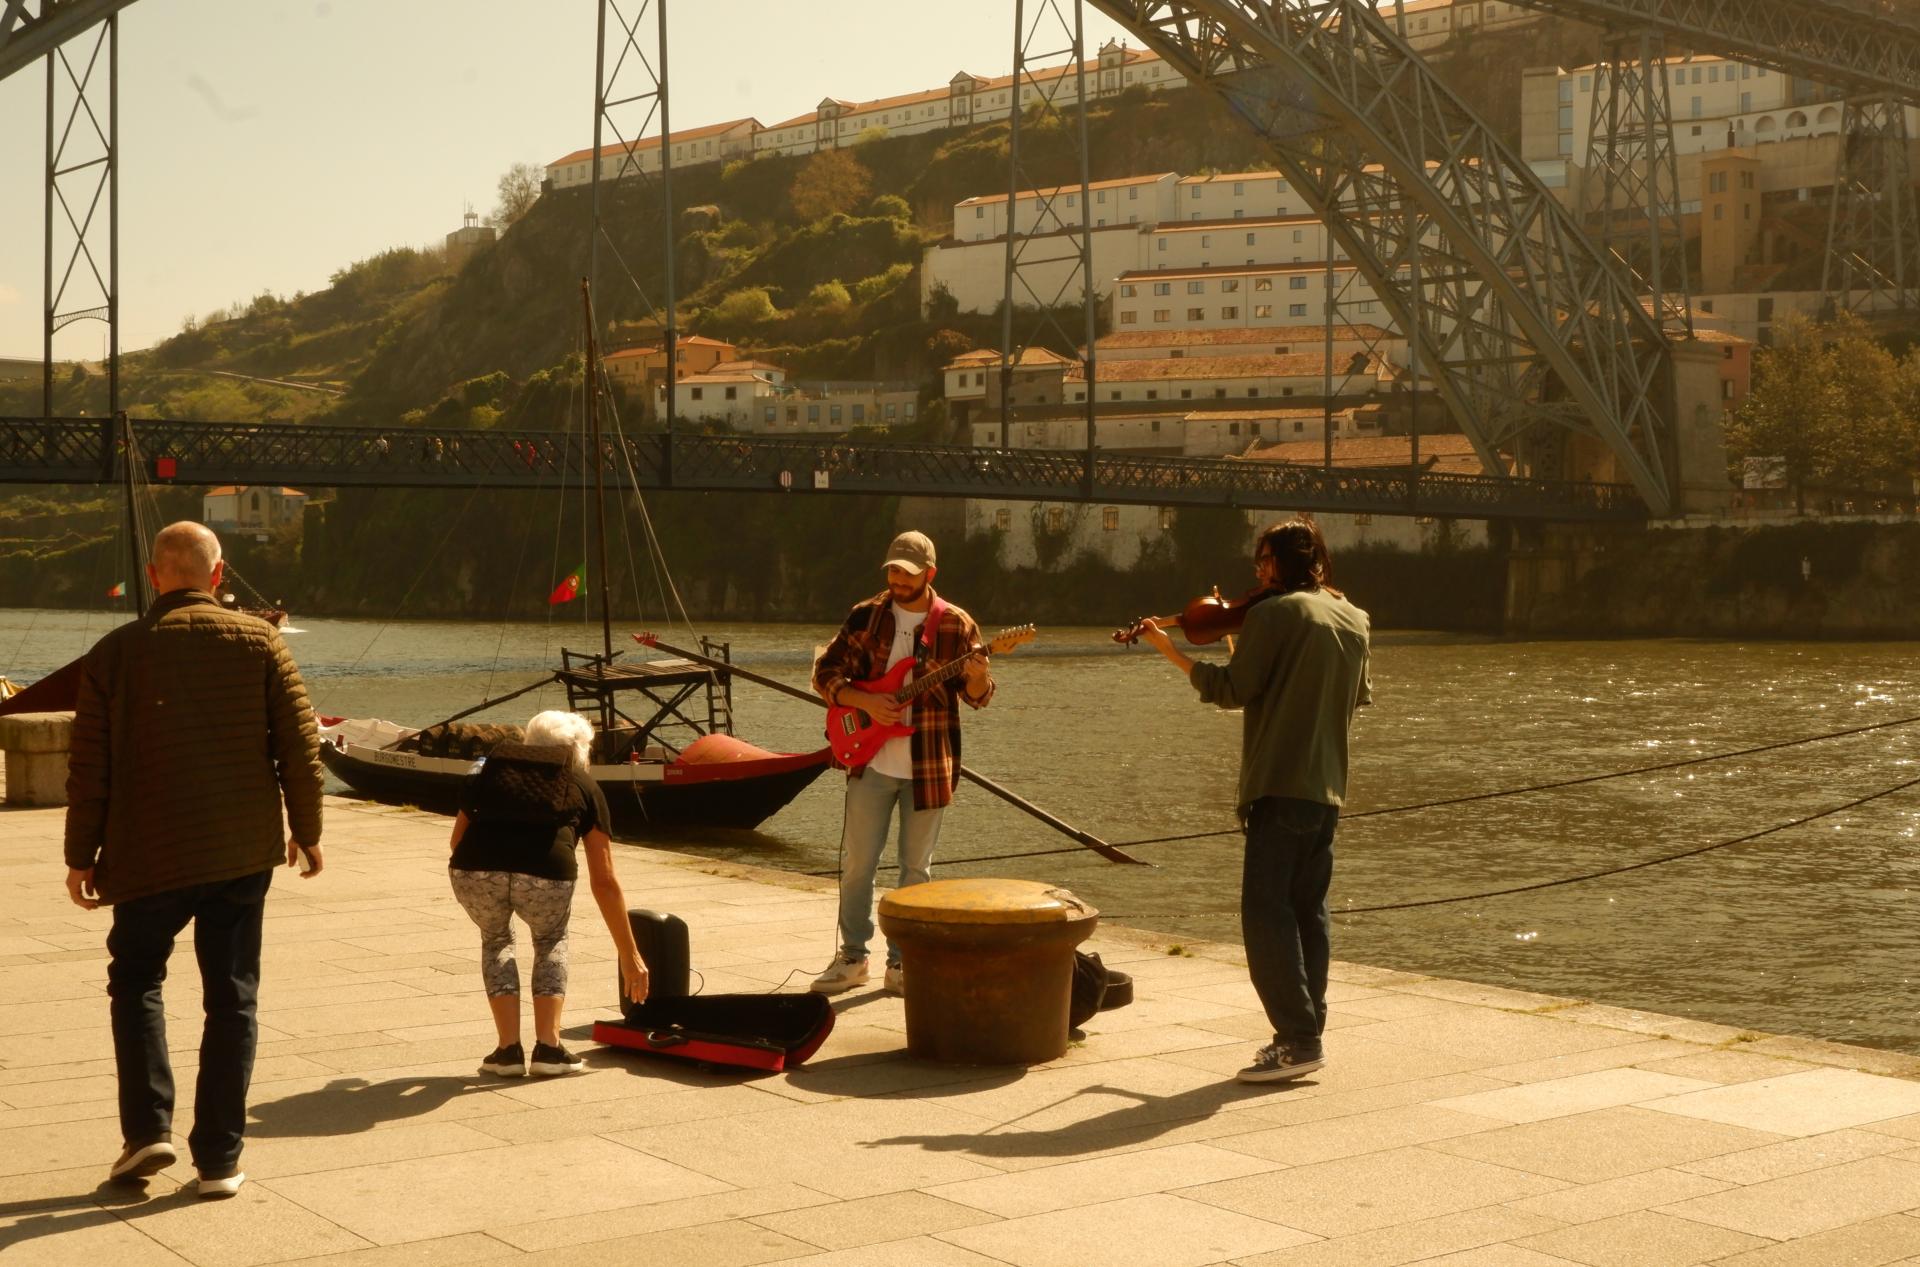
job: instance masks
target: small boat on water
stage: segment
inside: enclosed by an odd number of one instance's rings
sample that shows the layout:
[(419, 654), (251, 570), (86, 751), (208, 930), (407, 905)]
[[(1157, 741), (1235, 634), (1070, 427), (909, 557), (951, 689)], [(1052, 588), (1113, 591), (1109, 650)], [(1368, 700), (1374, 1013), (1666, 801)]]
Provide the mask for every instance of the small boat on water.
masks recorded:
[[(729, 644), (701, 638), (698, 658), (630, 660), (613, 648), (608, 586), (599, 584), (602, 649), (596, 654), (562, 649), (560, 669), (506, 696), (482, 702), (433, 725), (411, 729), (385, 720), (322, 717), (322, 758), (327, 769), (362, 797), (449, 813), (458, 809), (462, 783), (496, 743), (521, 737), (520, 727), (466, 722), (466, 718), (557, 681), (565, 690), (568, 709), (588, 719), (595, 731), (590, 774), (606, 796), (616, 832), (645, 836), (666, 828), (705, 827), (752, 829), (782, 808), (823, 773), (832, 762), (829, 746), (807, 753), (773, 753), (734, 736)], [(603, 453), (598, 409), (600, 366), (594, 339), (590, 296), (582, 285), (586, 317), (586, 408), (591, 453)], [(605, 487), (596, 471), (592, 517), (602, 577), (607, 573)], [(584, 565), (548, 599), (550, 604), (575, 599)]]
[[(645, 836), (664, 829), (699, 827), (752, 829), (785, 806), (830, 766), (830, 748), (803, 753), (772, 752), (732, 735), (730, 675), (679, 658), (604, 665), (603, 657), (564, 652), (565, 667), (536, 686), (559, 680), (580, 712), (595, 723), (594, 760), (588, 771), (607, 799), (616, 833)], [(457, 810), (463, 782), (495, 743), (520, 737), (519, 727), (452, 720), (416, 730), (382, 720), (321, 717), (322, 760), (328, 770), (363, 797), (451, 814)], [(683, 705), (701, 691), (706, 695), (706, 719), (697, 721)], [(652, 705), (652, 716), (637, 721), (635, 700)], [(577, 707), (606, 700), (606, 710)], [(725, 658), (725, 645), (706, 644)]]

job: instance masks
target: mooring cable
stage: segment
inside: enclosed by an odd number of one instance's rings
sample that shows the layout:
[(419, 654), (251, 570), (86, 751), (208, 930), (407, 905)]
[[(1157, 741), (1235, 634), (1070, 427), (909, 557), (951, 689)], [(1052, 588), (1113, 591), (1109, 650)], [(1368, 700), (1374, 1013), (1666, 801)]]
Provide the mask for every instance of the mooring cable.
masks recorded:
[[(1365, 811), (1340, 816), (1343, 823), (1369, 818), (1389, 816), (1588, 784), (1703, 764), (1920, 723), (1920, 715), (1737, 750), (1638, 767), (1626, 770)], [(1238, 827), (1114, 842), (1116, 849), (1242, 835)], [(953, 859), (944, 862), (945, 866), (1061, 855), (1080, 852), (1073, 848), (1052, 849)], [(809, 875), (833, 874), (809, 871)]]

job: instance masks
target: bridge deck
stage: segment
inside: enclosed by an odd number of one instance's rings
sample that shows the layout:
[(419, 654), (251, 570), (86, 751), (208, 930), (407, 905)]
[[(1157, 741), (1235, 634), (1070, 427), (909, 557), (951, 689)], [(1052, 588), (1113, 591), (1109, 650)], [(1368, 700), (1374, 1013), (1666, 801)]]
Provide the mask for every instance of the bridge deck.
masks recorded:
[[(1420, 473), (1403, 468), (1318, 468), (1254, 460), (1100, 453), (1089, 468), (1084, 452), (956, 446), (855, 444), (824, 437), (723, 436), (650, 433), (605, 440), (603, 456), (609, 488), (884, 494), (1173, 506), (1213, 506), (1552, 521), (1618, 521), (1645, 518), (1647, 510), (1630, 486)], [(534, 491), (578, 484), (592, 475), (588, 442), (579, 433), (458, 429), (420, 430), (254, 423), (214, 424), (137, 420), (132, 425), (145, 480), (189, 485), (272, 484), (317, 487), (510, 488)], [(110, 420), (0, 418), (0, 483), (77, 484), (121, 479), (121, 452)]]

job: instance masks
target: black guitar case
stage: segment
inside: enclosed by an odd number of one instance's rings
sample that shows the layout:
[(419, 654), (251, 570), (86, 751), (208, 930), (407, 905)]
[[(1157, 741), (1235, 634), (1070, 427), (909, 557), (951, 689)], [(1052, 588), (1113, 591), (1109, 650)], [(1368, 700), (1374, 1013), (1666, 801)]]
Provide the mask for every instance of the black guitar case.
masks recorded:
[(650, 996), (645, 1004), (622, 1003), (623, 1020), (595, 1022), (595, 1042), (668, 1058), (776, 1072), (803, 1063), (826, 1041), (836, 1016), (827, 1000), (820, 995), (750, 994), (689, 995), (688, 926), (678, 917), (645, 910), (629, 911), (629, 921), (650, 976)]

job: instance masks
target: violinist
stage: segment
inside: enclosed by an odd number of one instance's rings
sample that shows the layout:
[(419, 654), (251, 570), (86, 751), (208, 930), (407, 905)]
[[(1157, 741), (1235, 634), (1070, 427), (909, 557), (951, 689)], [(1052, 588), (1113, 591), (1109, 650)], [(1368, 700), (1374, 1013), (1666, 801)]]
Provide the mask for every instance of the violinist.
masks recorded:
[[(1288, 1082), (1322, 1067), (1331, 926), (1326, 902), (1332, 871), (1332, 843), (1347, 787), (1349, 726), (1357, 706), (1371, 703), (1368, 615), (1332, 586), (1331, 559), (1317, 524), (1297, 517), (1264, 530), (1257, 541), (1254, 564), (1260, 588), (1244, 606), (1239, 639), (1227, 664), (1195, 662), (1176, 648), (1157, 620), (1140, 621), (1137, 634), (1183, 672), (1205, 703), (1244, 710), (1237, 810), (1245, 830), (1241, 921), (1250, 974), (1275, 1036), (1236, 1077), (1248, 1083)], [(1195, 621), (1181, 620), (1191, 637)]]

